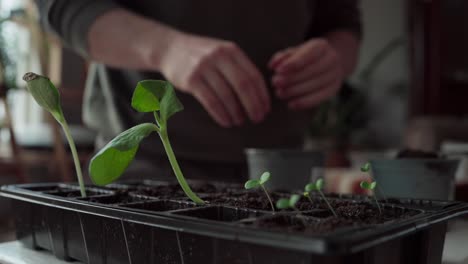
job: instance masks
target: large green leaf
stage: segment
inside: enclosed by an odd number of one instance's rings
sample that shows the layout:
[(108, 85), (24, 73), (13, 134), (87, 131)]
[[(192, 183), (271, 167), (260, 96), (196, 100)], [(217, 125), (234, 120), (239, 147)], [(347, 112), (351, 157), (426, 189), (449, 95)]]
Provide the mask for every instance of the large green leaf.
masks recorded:
[(173, 87), (169, 82), (158, 80), (145, 80), (139, 82), (133, 94), (132, 101), (132, 107), (136, 110), (140, 112), (149, 112), (160, 111), (160, 116), (163, 122), (167, 122), (168, 119), (174, 114), (182, 110), (183, 110), (183, 106), (176, 96), (175, 91)]
[(89, 168), (90, 177), (95, 184), (102, 186), (113, 182), (121, 176), (133, 160), (138, 149), (140, 142), (152, 132), (157, 130), (156, 124), (150, 123), (144, 123), (131, 128), (123, 132), (111, 141), (92, 158)]
[(60, 102), (60, 95), (57, 88), (53, 84), (47, 77), (43, 76), (33, 73), (29, 72), (24, 75), (23, 78), (27, 83), (27, 89), (32, 96), (39, 105), (46, 110), (51, 113), (54, 117), (59, 123), (63, 123), (64, 119), (62, 110)]

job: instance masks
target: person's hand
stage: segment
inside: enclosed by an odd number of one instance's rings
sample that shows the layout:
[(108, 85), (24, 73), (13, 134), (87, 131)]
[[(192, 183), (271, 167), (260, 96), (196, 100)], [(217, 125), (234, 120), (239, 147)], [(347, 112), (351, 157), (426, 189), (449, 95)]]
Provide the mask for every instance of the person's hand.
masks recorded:
[(344, 73), (342, 64), (339, 55), (326, 39), (320, 38), (316, 38), (308, 41), (303, 44), (276, 53), (269, 62), (269, 66), (274, 72), (272, 82), (278, 97), (282, 99), (287, 100), (289, 109), (300, 110), (310, 108), (316, 106), (323, 101), (331, 97), (337, 93), (341, 85), (344, 78)]
[(270, 110), (270, 98), (262, 75), (240, 48), (231, 42), (209, 38), (201, 37), (180, 33), (174, 38), (160, 62), (160, 68), (165, 77), (180, 90), (191, 94), (199, 101), (214, 120), (223, 127), (228, 127), (242, 125), (245, 121), (246, 114), (254, 122), (260, 122)]

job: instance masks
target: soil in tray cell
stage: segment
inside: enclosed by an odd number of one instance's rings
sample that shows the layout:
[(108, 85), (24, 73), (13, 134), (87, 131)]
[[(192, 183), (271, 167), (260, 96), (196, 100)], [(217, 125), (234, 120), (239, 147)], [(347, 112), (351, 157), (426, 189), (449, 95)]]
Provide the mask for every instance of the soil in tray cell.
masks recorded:
[(239, 221), (244, 219), (257, 217), (263, 215), (262, 213), (254, 211), (218, 206), (214, 206), (212, 207), (207, 207), (194, 209), (176, 212), (174, 214), (197, 218), (202, 219), (217, 221), (226, 222), (230, 222)]
[[(133, 191), (132, 194), (148, 196), (162, 198), (166, 198), (185, 197), (185, 194), (179, 184), (175, 183), (171, 184), (167, 184), (151, 186), (147, 185), (138, 186), (136, 191)], [(228, 186), (217, 186), (216, 184), (206, 183), (200, 183), (196, 182), (190, 184), (192, 191), (198, 194), (209, 193), (226, 193), (232, 191), (234, 187)]]
[(332, 211), (323, 211), (299, 213), (295, 215), (278, 214), (274, 216), (261, 218), (246, 224), (262, 228), (302, 232), (310, 234), (318, 234), (331, 232), (341, 228), (350, 227), (357, 227), (364, 228), (387, 222), (401, 220), (415, 215), (419, 212), (397, 207), (382, 207), (382, 213), (373, 205), (366, 203), (352, 203), (345, 201), (339, 201), (342, 203), (335, 203), (336, 207), (334, 209), (339, 217), (334, 217)]
[(158, 212), (173, 211), (183, 209), (191, 208), (197, 206), (193, 203), (189, 202), (181, 202), (165, 200), (160, 200), (156, 201), (145, 201), (134, 203), (124, 204), (118, 205), (122, 207), (138, 209), (153, 212)]

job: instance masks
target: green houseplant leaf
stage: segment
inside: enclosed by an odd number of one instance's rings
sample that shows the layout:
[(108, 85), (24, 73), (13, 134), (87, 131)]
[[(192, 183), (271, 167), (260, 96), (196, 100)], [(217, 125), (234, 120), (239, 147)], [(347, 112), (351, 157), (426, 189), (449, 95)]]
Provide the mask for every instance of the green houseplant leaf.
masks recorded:
[(134, 158), (140, 143), (143, 139), (153, 132), (158, 131), (158, 127), (152, 123), (144, 123), (133, 127), (123, 132), (111, 141), (93, 157), (90, 163), (89, 170), (90, 177), (95, 184), (100, 186), (108, 184), (119, 178), (124, 172)]

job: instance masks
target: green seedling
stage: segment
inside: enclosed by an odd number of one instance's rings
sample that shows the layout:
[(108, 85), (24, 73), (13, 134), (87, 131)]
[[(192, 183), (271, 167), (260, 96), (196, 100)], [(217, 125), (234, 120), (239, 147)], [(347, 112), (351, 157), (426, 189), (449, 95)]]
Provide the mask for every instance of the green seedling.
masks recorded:
[(361, 171), (364, 172), (368, 173), (369, 171), (370, 173), (371, 166), (369, 162), (365, 163), (361, 168)]
[(154, 132), (158, 133), (162, 142), (168, 158), (178, 182), (185, 193), (192, 201), (198, 204), (204, 204), (204, 201), (199, 198), (191, 189), (186, 181), (178, 163), (169, 140), (167, 127), (169, 118), (178, 112), (183, 110), (183, 106), (177, 97), (174, 88), (169, 82), (157, 80), (145, 80), (138, 83), (132, 97), (131, 106), (137, 111), (143, 113), (153, 113), (156, 123), (145, 123), (137, 125), (123, 132), (112, 140), (93, 157), (90, 163), (89, 168), (90, 177), (95, 184), (102, 186), (113, 182), (121, 176), (133, 160), (136, 154), (142, 140)]
[(259, 179), (251, 179), (246, 182), (245, 183), (244, 187), (246, 188), (244, 189), (251, 189), (261, 187), (264, 192), (265, 193), (270, 204), (273, 212), (275, 211), (275, 209), (271, 198), (265, 186), (264, 185), (271, 177), (271, 176), (270, 172), (264, 172)]
[(304, 226), (308, 225), (307, 224), (307, 223), (300, 211), (297, 207), (296, 205), (299, 200), (300, 200), (301, 196), (297, 194), (292, 194), (289, 199), (287, 198), (282, 198), (277, 201), (276, 206), (277, 208), (281, 210), (281, 209), (285, 210), (286, 209), (292, 209), (297, 212), (297, 213), (296, 217), (301, 220)]
[(300, 199), (300, 195), (296, 194), (292, 194), (289, 199), (287, 198), (282, 198), (277, 201), (276, 206), (279, 209), (290, 209), (290, 208), (296, 211), (300, 211), (299, 210), (296, 206), (297, 203)]
[[(363, 181), (360, 183), (360, 187), (363, 189), (368, 190), (374, 190), (376, 188), (377, 184), (378, 183), (374, 181), (372, 182)], [(375, 195), (373, 196), (374, 198), (376, 203), (380, 214), (382, 214), (382, 211), (379, 203)]]
[[(371, 180), (375, 182), (376, 181), (374, 177), (372, 176), (371, 169), (371, 164), (368, 162), (361, 167), (361, 172), (367, 173), (371, 179)], [(386, 199), (386, 198), (385, 194), (381, 188), (377, 185), (377, 191), (379, 191), (382, 196), (385, 201)]]
[(305, 196), (310, 200), (308, 201), (312, 202), (312, 201), (310, 197), (310, 192), (315, 191), (317, 191), (321, 196), (329, 208), (332, 213), (333, 213), (336, 218), (338, 216), (329, 202), (326, 198), (322, 191), (323, 186), (324, 184), (323, 179), (319, 178), (320, 179), (317, 179), (315, 183), (310, 183), (305, 186), (305, 192), (302, 194)]
[(63, 113), (60, 101), (60, 95), (57, 88), (54, 85), (47, 77), (30, 72), (24, 75), (23, 79), (27, 84), (27, 90), (41, 107), (50, 113), (61, 126), (63, 130), (69, 145), (72, 154), (80, 190), (82, 197), (86, 197), (86, 193), (84, 185), (80, 162), (79, 159), (74, 141), (71, 135), (69, 127)]

